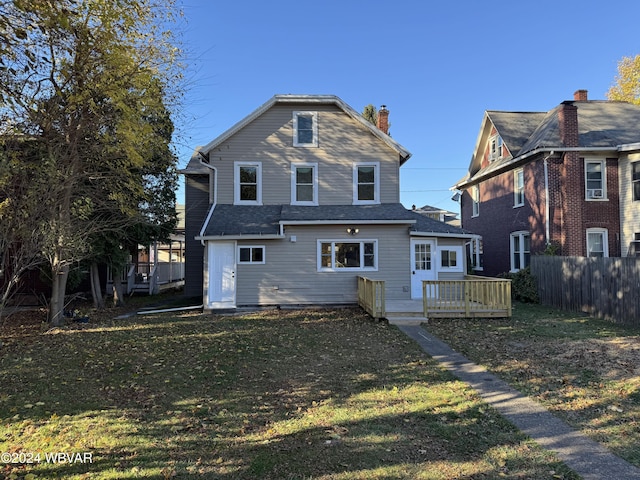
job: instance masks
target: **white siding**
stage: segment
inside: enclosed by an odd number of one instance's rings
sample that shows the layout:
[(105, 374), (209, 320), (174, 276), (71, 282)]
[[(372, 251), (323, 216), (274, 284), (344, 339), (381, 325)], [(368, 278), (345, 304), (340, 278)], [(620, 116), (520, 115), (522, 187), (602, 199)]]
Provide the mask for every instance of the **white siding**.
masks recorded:
[(398, 154), (341, 110), (334, 106), (318, 106), (318, 147), (293, 147), (293, 121), (292, 112), (300, 109), (301, 105), (276, 105), (209, 153), (211, 161), (218, 171), (218, 203), (233, 204), (234, 166), (235, 161), (262, 162), (262, 204), (289, 204), (291, 200), (290, 163), (317, 163), (319, 180), (319, 205), (337, 204), (348, 205), (353, 203), (353, 173), (352, 166), (354, 162), (380, 162), (380, 191), (381, 203), (399, 203), (399, 161)]

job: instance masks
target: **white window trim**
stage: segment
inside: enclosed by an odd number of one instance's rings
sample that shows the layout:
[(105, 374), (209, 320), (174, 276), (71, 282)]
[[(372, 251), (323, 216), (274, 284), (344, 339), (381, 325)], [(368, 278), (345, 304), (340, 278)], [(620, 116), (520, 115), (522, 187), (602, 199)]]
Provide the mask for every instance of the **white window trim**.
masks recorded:
[[(586, 158), (584, 161), (584, 174), (585, 196), (585, 201), (607, 201), (607, 191), (606, 160), (600, 159), (592, 159)], [(596, 189), (587, 189), (587, 165), (590, 163), (599, 163), (601, 166), (602, 178), (601, 180), (602, 184), (602, 188)]]
[(488, 159), (490, 163), (503, 158), (504, 143), (502, 138), (499, 134), (495, 134), (490, 138), (489, 145), (489, 150)]
[[(438, 248), (438, 253), (437, 270), (444, 272), (464, 272), (464, 251), (462, 246), (443, 246)], [(456, 266), (442, 266), (442, 256), (444, 251), (452, 251), (456, 253)]]
[(640, 183), (640, 179), (634, 180), (634, 166), (636, 165), (640, 166), (640, 161), (633, 161), (629, 163), (629, 175), (631, 186), (631, 198), (632, 202), (635, 202), (640, 201), (640, 198), (635, 199), (635, 195), (636, 183)]
[(586, 231), (586, 245), (587, 247), (586, 256), (590, 258), (590, 254), (589, 235), (590, 233), (595, 234), (602, 234), (603, 238), (602, 237), (603, 243), (603, 257), (609, 257), (608, 242), (608, 230), (605, 228), (587, 228)]
[[(299, 205), (318, 206), (318, 163), (291, 163), (291, 205)], [(296, 199), (297, 189), (297, 185), (296, 172), (298, 167), (303, 168), (313, 168), (313, 201), (299, 201)]]
[[(238, 245), (237, 248), (237, 261), (236, 259), (237, 264), (246, 265), (251, 265), (266, 264), (266, 249), (264, 245)], [(262, 261), (252, 261), (253, 256), (251, 252), (249, 261), (241, 261), (240, 250), (244, 248), (248, 248), (252, 250), (257, 249), (261, 249), (263, 253), (262, 254)]]
[[(521, 249), (519, 253), (521, 266), (525, 264), (525, 260), (524, 239), (525, 236), (529, 237), (529, 242), (531, 242), (531, 236), (529, 231), (518, 231), (510, 233), (510, 271), (515, 272), (519, 271), (523, 267), (516, 269), (514, 261), (514, 238), (519, 236), (521, 247)], [(529, 249), (529, 256), (531, 253)]]
[[(367, 271), (378, 271), (379, 260), (378, 253), (378, 241), (374, 239), (364, 239), (345, 238), (341, 239), (317, 239), (317, 272), (344, 272)], [(360, 243), (360, 264), (364, 266), (364, 243), (373, 243), (374, 247), (374, 267), (347, 267), (337, 268), (333, 267), (329, 268), (322, 266), (322, 243), (331, 243), (331, 264), (335, 266), (335, 244), (340, 243)]]
[[(380, 162), (361, 162), (353, 164), (353, 205), (377, 204), (380, 204)], [(374, 200), (358, 200), (358, 167), (374, 166)]]
[(472, 210), (472, 217), (477, 217), (479, 216), (480, 204), (480, 196), (479, 185), (475, 185), (471, 187)]
[[(234, 162), (234, 205), (262, 205), (262, 162)], [(257, 167), (257, 172), (256, 176), (257, 186), (256, 200), (240, 200), (240, 168), (247, 166)]]
[[(525, 195), (525, 191), (524, 184), (525, 186), (524, 177), (524, 171), (522, 167), (518, 169), (514, 170), (514, 208), (524, 206)], [(519, 183), (519, 179), (520, 173), (522, 177), (522, 181), (521, 190), (519, 190), (520, 187)]]
[[(318, 147), (318, 133), (317, 112), (309, 111), (293, 111), (293, 146), (298, 147)], [(312, 116), (312, 143), (298, 143), (298, 116)]]
[(471, 240), (468, 244), (470, 249), (469, 256), (470, 256), (472, 265), (471, 266), (474, 271), (483, 271), (483, 267), (481, 261), (483, 253), (482, 248), (482, 237), (476, 237)]

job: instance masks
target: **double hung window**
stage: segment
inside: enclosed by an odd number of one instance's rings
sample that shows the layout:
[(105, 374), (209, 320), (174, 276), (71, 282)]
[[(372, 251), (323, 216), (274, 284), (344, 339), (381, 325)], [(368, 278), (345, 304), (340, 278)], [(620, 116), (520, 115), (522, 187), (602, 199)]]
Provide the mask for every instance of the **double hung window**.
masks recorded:
[(380, 203), (379, 192), (380, 188), (379, 183), (379, 172), (380, 166), (378, 162), (369, 162), (365, 163), (358, 163), (354, 165), (353, 176), (353, 187), (354, 193), (353, 204), (375, 204)]
[(585, 180), (586, 200), (601, 200), (607, 198), (606, 193), (605, 166), (605, 161), (601, 160), (585, 160)]
[(235, 162), (235, 169), (234, 192), (234, 204), (258, 205), (262, 205), (262, 182), (261, 163)]
[(472, 217), (476, 217), (479, 216), (480, 194), (478, 185), (474, 185), (476, 186), (471, 187), (472, 210)]
[(523, 206), (524, 204), (524, 172), (522, 168), (521, 168), (514, 171), (514, 207)]
[(633, 201), (640, 201), (640, 161), (631, 163), (632, 185), (632, 189)]
[(510, 237), (511, 263), (511, 271), (518, 271), (529, 266), (530, 258), (530, 236), (529, 232), (522, 231), (512, 233)]
[(291, 203), (295, 205), (318, 205), (318, 166), (315, 164), (292, 164), (291, 177), (291, 188), (292, 196)]
[(318, 137), (317, 112), (305, 112), (297, 111), (293, 113), (293, 145), (297, 147), (318, 147)]
[(587, 239), (587, 253), (589, 257), (609, 257), (608, 246), (608, 233), (606, 229), (600, 228), (591, 228), (586, 231)]

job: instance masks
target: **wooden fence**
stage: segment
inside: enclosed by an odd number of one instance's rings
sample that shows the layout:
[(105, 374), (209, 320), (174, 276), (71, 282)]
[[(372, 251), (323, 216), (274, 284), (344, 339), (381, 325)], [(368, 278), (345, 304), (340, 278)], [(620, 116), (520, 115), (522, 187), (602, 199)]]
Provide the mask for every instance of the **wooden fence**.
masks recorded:
[(592, 316), (630, 325), (640, 326), (640, 257), (607, 258), (541, 256), (531, 256), (531, 274), (537, 278), (539, 295), (541, 303), (569, 311), (583, 312)]

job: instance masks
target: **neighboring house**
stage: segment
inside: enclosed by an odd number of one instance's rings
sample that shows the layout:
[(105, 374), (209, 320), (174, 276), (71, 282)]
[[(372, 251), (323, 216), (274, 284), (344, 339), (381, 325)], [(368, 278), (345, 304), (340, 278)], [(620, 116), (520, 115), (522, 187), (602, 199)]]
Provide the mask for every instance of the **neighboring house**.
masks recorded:
[(453, 212), (446, 210), (427, 205), (417, 208), (414, 204), (412, 207), (412, 211), (419, 213), (433, 219), (455, 226), (460, 226), (461, 224), (460, 220), (455, 212)]
[(465, 272), (464, 243), (472, 237), (459, 229), (406, 210), (399, 201), (399, 169), (411, 154), (384, 132), (388, 127), (388, 110), (380, 109), (378, 127), (374, 126), (335, 95), (277, 95), (208, 144), (197, 148), (183, 173), (186, 177), (186, 295), (203, 296), (205, 309), (234, 308), (238, 306), (320, 304), (357, 304), (357, 276), (386, 281), (386, 299), (421, 298), (421, 279), (462, 278)]
[(460, 190), (462, 227), (483, 237), (474, 245), (474, 267), (488, 276), (518, 270), (528, 265), (530, 254), (540, 253), (548, 249), (567, 256), (626, 256), (634, 242), (640, 239), (640, 106), (624, 102), (588, 101), (586, 90), (577, 90), (573, 100), (564, 102), (548, 112), (518, 112), (486, 111), (467, 175), (453, 187)]

